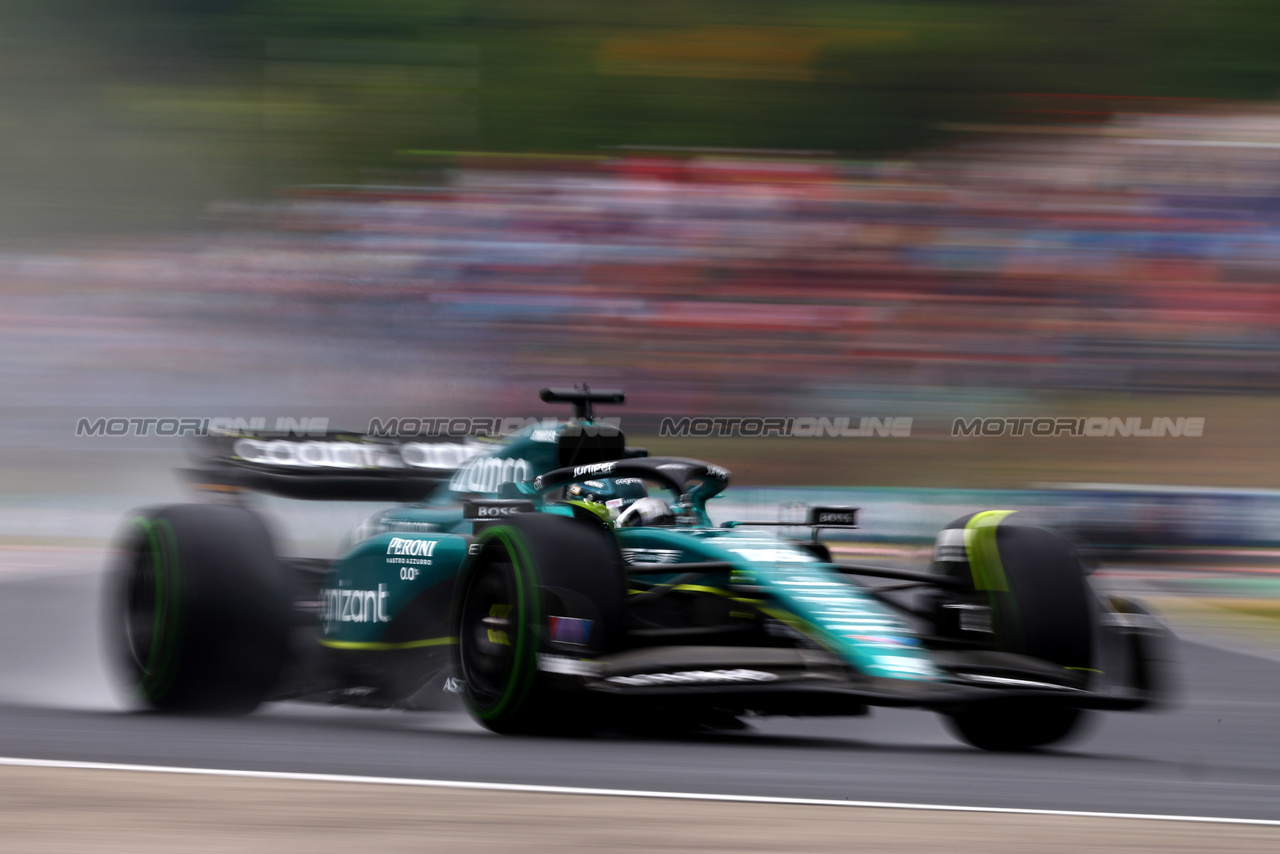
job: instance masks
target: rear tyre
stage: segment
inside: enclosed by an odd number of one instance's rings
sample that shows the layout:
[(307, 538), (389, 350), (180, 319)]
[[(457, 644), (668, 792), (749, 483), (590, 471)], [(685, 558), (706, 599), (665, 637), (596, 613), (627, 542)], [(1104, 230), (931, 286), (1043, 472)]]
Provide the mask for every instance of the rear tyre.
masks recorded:
[[(487, 529), (478, 537), (478, 552), (463, 571), (455, 606), (455, 669), (464, 686), (463, 697), (471, 713), (483, 726), (500, 733), (580, 733), (593, 728), (594, 702), (578, 688), (577, 677), (567, 672), (576, 660), (615, 651), (622, 641), (625, 576), (621, 555), (611, 532), (606, 527), (565, 517), (540, 514), (520, 514)], [(553, 656), (558, 666), (549, 667), (539, 658), (544, 655)]]
[(291, 592), (262, 519), (245, 508), (220, 505), (176, 505), (142, 512), (128, 521), (118, 540), (119, 559), (109, 617), (113, 645), (120, 650), (126, 687), (151, 709), (171, 713), (243, 714), (256, 709), (277, 683), (287, 656), (291, 606)]
[[(966, 547), (975, 588), (986, 593), (991, 609), (991, 628), (996, 650), (1035, 658), (1062, 667), (1062, 682), (1084, 686), (1094, 658), (1094, 627), (1098, 607), (1083, 570), (1069, 544), (1056, 532), (1042, 528), (992, 523), (969, 536)], [(1075, 734), (1087, 717), (1081, 710), (1043, 701), (1032, 702), (1009, 697), (948, 715), (949, 727), (965, 742), (982, 749), (1008, 751), (1027, 750), (1060, 742)], [(965, 521), (969, 529), (975, 528), (974, 517)]]

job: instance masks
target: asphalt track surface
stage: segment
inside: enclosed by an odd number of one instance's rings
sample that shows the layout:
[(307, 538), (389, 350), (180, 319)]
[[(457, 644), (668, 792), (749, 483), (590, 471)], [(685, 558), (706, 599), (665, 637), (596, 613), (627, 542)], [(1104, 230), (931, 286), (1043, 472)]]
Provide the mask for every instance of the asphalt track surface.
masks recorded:
[(1100, 812), (1280, 820), (1280, 662), (1183, 639), (1178, 646), (1182, 685), (1176, 706), (1162, 713), (1103, 715), (1080, 741), (1054, 751), (1002, 756), (973, 750), (955, 741), (932, 713), (882, 709), (863, 719), (765, 719), (748, 731), (673, 739), (613, 736), (576, 739), (512, 738), (487, 734), (459, 711), (416, 713), (344, 709), (293, 703), (274, 704), (244, 718), (172, 718), (130, 711), (112, 689), (101, 649), (100, 572), (88, 569), (70, 573), (43, 573), (0, 579), (0, 756), (58, 760), (677, 792)]

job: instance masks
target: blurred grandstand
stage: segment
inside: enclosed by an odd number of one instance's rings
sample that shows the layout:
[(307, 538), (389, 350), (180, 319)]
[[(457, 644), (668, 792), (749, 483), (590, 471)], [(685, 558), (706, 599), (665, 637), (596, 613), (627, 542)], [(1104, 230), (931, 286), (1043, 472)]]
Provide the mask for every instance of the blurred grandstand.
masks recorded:
[(1249, 113), (1121, 117), (1096, 130), (989, 133), (953, 152), (903, 161), (859, 162), (718, 152), (618, 152), (592, 160), (428, 154), (422, 172), (392, 185), (304, 188), (268, 204), (222, 205), (219, 229), (52, 254), (8, 253), (0, 261), (8, 295), (3, 338), (13, 403), (135, 403), (275, 400), (393, 404), (524, 404), (529, 388), (551, 376), (608, 378), (651, 401), (651, 414), (820, 411), (906, 385), (919, 395), (998, 389), (1004, 394), (1076, 391), (1271, 393), (1280, 382), (1280, 112), (1263, 108)]

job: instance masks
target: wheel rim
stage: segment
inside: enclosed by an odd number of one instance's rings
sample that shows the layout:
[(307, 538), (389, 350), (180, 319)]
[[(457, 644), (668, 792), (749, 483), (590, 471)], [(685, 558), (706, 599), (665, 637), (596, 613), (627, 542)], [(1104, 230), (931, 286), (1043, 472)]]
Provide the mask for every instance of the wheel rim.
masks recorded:
[(459, 634), (460, 656), (463, 672), (469, 694), (481, 707), (490, 705), (504, 694), (516, 665), (516, 643), (520, 629), (513, 567), (507, 562), (492, 562), (480, 567), (472, 579), (465, 596)]
[(125, 632), (127, 650), (137, 673), (144, 677), (148, 674), (150, 661), (155, 640), (158, 604), (157, 597), (156, 560), (150, 549), (144, 548), (135, 553), (129, 573), (126, 593)]

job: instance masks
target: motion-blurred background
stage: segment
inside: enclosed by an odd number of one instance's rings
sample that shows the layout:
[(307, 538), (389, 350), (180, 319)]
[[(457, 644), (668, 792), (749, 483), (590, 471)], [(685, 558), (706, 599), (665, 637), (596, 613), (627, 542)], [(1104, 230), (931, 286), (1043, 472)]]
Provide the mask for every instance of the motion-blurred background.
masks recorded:
[[(1280, 539), (1280, 502), (1269, 493), (1205, 493), (1204, 488), (1280, 488), (1280, 194), (1280, 20), (1263, 0), (1125, 0), (848, 3), (690, 0), (636, 4), (451, 0), (6, 0), (0, 10), (0, 443), (7, 475), (8, 536), (49, 536), (89, 512), (82, 505), (41, 529), (19, 508), (67, 506), (66, 495), (160, 495), (174, 440), (121, 442), (74, 436), (79, 417), (113, 415), (329, 415), (334, 428), (356, 408), (392, 415), (543, 415), (536, 388), (583, 381), (627, 390), (623, 429), (650, 448), (723, 461), (742, 484), (1015, 489), (1061, 483), (1193, 487), (1190, 493), (1142, 493), (1115, 518), (1176, 530), (1185, 518), (1212, 519), (1219, 540), (1242, 539), (1229, 520), (1246, 518), (1250, 545)], [(909, 439), (657, 439), (662, 416), (912, 417)], [(1199, 438), (952, 437), (956, 417), (1205, 418)]]

